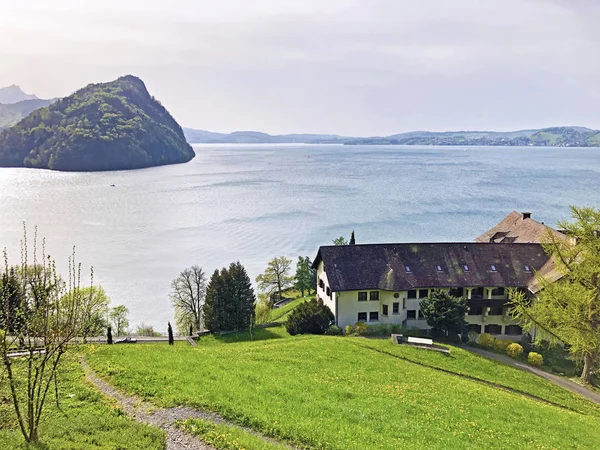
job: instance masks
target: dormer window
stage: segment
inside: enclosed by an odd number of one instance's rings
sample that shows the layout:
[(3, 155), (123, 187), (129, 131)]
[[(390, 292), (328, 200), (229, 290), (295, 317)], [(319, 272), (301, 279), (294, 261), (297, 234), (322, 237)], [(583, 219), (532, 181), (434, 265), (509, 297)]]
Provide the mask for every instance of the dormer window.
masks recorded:
[(496, 272), (497, 271), (496, 266), (492, 264), (491, 266), (491, 270), (492, 272)]
[(464, 266), (463, 264), (464, 271), (467, 272), (469, 271), (469, 266), (465, 264)]
[(436, 268), (437, 272), (442, 272), (442, 268), (441, 265), (437, 265)]
[(406, 265), (408, 266), (405, 266), (405, 271), (408, 273), (412, 272), (411, 271), (411, 270), (410, 266)]
[(529, 265), (526, 265), (524, 266), (525, 272), (531, 272), (531, 269)]

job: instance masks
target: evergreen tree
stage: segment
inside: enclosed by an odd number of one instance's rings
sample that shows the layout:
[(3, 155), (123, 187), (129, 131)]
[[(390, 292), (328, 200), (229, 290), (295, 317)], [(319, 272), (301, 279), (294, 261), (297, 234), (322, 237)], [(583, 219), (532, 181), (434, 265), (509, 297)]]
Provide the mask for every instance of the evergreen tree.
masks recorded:
[(312, 285), (312, 275), (311, 262), (309, 258), (305, 257), (299, 256), (296, 268), (295, 283), (295, 288), (301, 292), (301, 296), (304, 297), (306, 291), (310, 292), (310, 289)]
[(443, 331), (447, 337), (451, 332), (458, 334), (463, 332), (466, 325), (465, 316), (467, 312), (467, 300), (463, 298), (454, 297), (439, 289), (434, 289), (427, 298), (423, 299), (420, 303), (420, 310), (426, 320), (428, 325), (437, 330)]
[(107, 328), (107, 344), (113, 344), (112, 330), (110, 324)]
[(329, 307), (324, 304), (322, 300), (314, 298), (304, 302), (296, 307), (290, 314), (285, 324), (286, 329), (290, 335), (305, 334), (324, 334), (326, 330), (330, 327), (334, 320), (334, 316)]
[(349, 245), (355, 245), (356, 241), (355, 243), (355, 236), (354, 229), (351, 234), (351, 239), (350, 237)]
[(189, 331), (189, 336), (192, 336), (193, 334), (193, 328), (192, 324), (190, 324)]
[(168, 323), (168, 339), (169, 345), (174, 345), (174, 340), (172, 327), (169, 321)]

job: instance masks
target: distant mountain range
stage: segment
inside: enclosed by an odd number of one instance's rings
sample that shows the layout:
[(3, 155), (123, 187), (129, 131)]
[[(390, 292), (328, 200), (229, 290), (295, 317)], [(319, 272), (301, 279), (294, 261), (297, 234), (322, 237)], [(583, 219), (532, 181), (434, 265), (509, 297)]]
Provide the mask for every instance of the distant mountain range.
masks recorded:
[(13, 85), (6, 87), (0, 89), (0, 104), (12, 104), (20, 102), (26, 100), (37, 100), (39, 99), (36, 95), (32, 94), (25, 94), (19, 86), (13, 84)]
[(264, 133), (252, 131), (238, 131), (228, 134), (184, 128), (184, 133), (189, 143), (296, 143), (319, 144), (372, 145), (439, 145), (462, 146), (543, 146), (574, 147), (600, 147), (600, 131), (582, 127), (552, 127), (548, 128), (524, 130), (509, 132), (475, 131), (435, 132), (419, 131), (396, 134), (384, 137), (367, 137), (363, 138), (324, 134), (303, 134), (271, 135)]
[(20, 87), (16, 85), (12, 85), (4, 88), (0, 88), (0, 130), (16, 125), (21, 120), (37, 109), (54, 103), (57, 99), (39, 99), (36, 95), (24, 93)]

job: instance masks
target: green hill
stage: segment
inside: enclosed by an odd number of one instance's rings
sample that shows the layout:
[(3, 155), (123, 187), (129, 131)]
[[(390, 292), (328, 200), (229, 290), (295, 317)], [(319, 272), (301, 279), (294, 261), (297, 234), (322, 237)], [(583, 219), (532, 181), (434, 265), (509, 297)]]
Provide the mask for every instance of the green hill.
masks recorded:
[(453, 347), (450, 356), (392, 344), (389, 340), (373, 340), (361, 338), (317, 336), (289, 336), (280, 328), (258, 329), (255, 341), (235, 342), (217, 337), (201, 338), (196, 348), (187, 345), (97, 346), (86, 357), (92, 368), (120, 389), (136, 394), (160, 406), (186, 405), (218, 412), (230, 420), (276, 438), (285, 440), (301, 448), (326, 449), (521, 448), (596, 448), (600, 438), (600, 410), (599, 406), (534, 375)]
[(8, 104), (0, 104), (0, 130), (13, 126), (25, 117), (37, 109), (51, 104), (56, 100), (31, 99), (29, 100), (24, 100), (16, 103)]
[(0, 135), (0, 166), (42, 168), (67, 171), (94, 171), (132, 169), (186, 162), (196, 156), (185, 140), (182, 129), (164, 107), (149, 94), (143, 82), (139, 78), (129, 75), (108, 83), (91, 84), (47, 107), (37, 109), (13, 127), (3, 131)]

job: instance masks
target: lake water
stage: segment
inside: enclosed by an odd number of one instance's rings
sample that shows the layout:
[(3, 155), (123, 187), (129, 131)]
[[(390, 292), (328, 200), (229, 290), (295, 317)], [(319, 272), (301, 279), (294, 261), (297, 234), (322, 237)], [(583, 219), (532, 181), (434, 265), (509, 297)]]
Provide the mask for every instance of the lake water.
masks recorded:
[(195, 145), (197, 156), (191, 163), (132, 171), (93, 173), (64, 173), (41, 170), (0, 168), (0, 247), (7, 247), (11, 263), (19, 262), (23, 220), (47, 240), (47, 248), (64, 272), (72, 245), (86, 268), (93, 264), (95, 281), (105, 287), (113, 303), (128, 305), (133, 327), (142, 321), (164, 331), (173, 314), (169, 300), (170, 282), (184, 268), (197, 263), (210, 275), (215, 269), (239, 258), (253, 279), (273, 256), (284, 255), (296, 260), (298, 255), (314, 257), (319, 245), (330, 244), (332, 239), (343, 234), (347, 239), (354, 228), (358, 243), (422, 241), (468, 241), (490, 228), (512, 210), (532, 212), (535, 219), (551, 224), (569, 217), (568, 204), (600, 207), (600, 149), (540, 148), (294, 145)]

